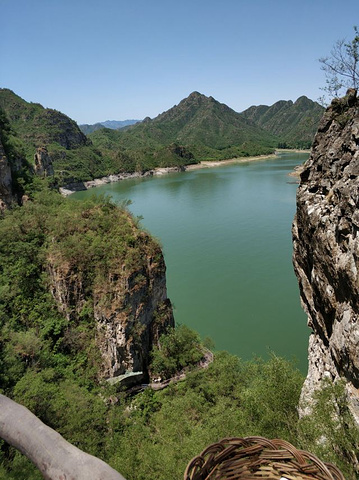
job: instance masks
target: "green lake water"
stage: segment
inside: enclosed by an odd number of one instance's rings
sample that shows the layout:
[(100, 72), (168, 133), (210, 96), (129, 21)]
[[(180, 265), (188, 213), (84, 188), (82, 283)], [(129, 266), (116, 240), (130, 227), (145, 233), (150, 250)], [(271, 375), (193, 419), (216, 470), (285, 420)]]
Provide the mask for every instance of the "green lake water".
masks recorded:
[(131, 200), (130, 209), (134, 215), (143, 217), (142, 225), (162, 243), (167, 269), (168, 296), (173, 302), (176, 322), (186, 324), (199, 332), (202, 337), (210, 336), (214, 342), (216, 350), (226, 349), (246, 360), (258, 355), (264, 358), (271, 352), (287, 358), (296, 358), (300, 369), (306, 374), (309, 330), (306, 325), (306, 317), (300, 306), (299, 291), (292, 264), (291, 224), (294, 216), (296, 187), (295, 179), (287, 175), (309, 155), (286, 153), (272, 159), (236, 164), (140, 179), (130, 179), (74, 194), (74, 198), (83, 198), (90, 195), (107, 193), (116, 201)]

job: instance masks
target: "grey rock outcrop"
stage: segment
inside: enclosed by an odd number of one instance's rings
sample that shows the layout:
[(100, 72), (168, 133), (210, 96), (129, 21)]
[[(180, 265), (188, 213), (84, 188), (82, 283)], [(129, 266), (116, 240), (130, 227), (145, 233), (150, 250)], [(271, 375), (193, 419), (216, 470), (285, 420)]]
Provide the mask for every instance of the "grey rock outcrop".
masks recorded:
[(308, 316), (308, 324), (312, 331), (309, 343), (309, 369), (302, 393), (302, 399), (308, 400), (326, 377), (333, 381), (344, 378), (352, 411), (359, 424), (359, 221), (359, 101), (355, 90), (349, 90), (345, 98), (334, 100), (325, 113), (320, 123), (312, 148), (310, 157), (305, 164), (297, 194), (297, 211), (293, 226), (293, 261), (296, 274), (299, 282), (302, 305)]
[(54, 175), (54, 170), (51, 158), (48, 152), (46, 147), (39, 147), (36, 151), (34, 158), (34, 170), (37, 175), (44, 177), (50, 176)]
[[(147, 372), (149, 357), (153, 344), (157, 343), (160, 335), (165, 332), (168, 326), (174, 326), (174, 322), (171, 303), (167, 298), (165, 268), (163, 258), (158, 262), (152, 258), (148, 258), (144, 270), (134, 272), (128, 277), (123, 275), (121, 288), (119, 289), (118, 275), (114, 274), (109, 278), (104, 290), (96, 292), (94, 302), (94, 315), (97, 322), (99, 344), (103, 360), (101, 375), (106, 378), (116, 377), (127, 372)], [(112, 302), (104, 305), (103, 299), (112, 297)]]
[[(62, 259), (48, 256), (47, 267), (50, 278), (50, 290), (57, 303), (59, 309), (70, 323), (76, 322), (85, 309), (90, 309), (91, 323), (94, 319), (96, 335), (96, 344), (99, 349), (102, 360), (98, 373), (98, 379), (111, 379), (130, 372), (143, 372), (146, 378), (152, 346), (157, 343), (160, 335), (166, 331), (169, 326), (174, 326), (172, 306), (167, 296), (165, 262), (160, 248), (145, 233), (141, 233), (143, 240), (141, 247), (142, 264), (133, 270), (118, 262), (114, 262), (110, 268), (105, 281), (97, 282), (93, 275), (81, 274), (78, 265), (71, 265)], [(138, 382), (142, 379), (139, 375)], [(90, 265), (90, 270), (94, 267)]]

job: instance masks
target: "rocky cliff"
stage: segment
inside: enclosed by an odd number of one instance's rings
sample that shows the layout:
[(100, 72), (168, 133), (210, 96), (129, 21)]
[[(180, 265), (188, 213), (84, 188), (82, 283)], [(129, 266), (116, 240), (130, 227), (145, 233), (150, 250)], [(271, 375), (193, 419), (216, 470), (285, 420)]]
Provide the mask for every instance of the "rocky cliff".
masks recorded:
[(36, 174), (42, 177), (45, 177), (54, 175), (54, 171), (51, 157), (50, 156), (46, 147), (38, 147), (34, 156), (34, 170)]
[(308, 316), (308, 324), (312, 331), (309, 343), (309, 368), (302, 394), (302, 399), (309, 399), (325, 378), (334, 381), (344, 378), (353, 414), (359, 424), (359, 234), (359, 101), (355, 90), (349, 90), (345, 98), (334, 100), (322, 118), (312, 148), (311, 155), (305, 165), (297, 195), (297, 211), (293, 226), (294, 266), (299, 282), (302, 304)]
[(81, 242), (81, 236), (87, 236), (91, 239), (87, 251), (75, 253), (77, 247), (72, 247), (70, 251), (66, 248), (67, 239), (58, 238), (54, 231), (53, 244), (47, 255), (47, 271), (49, 275), (50, 290), (60, 311), (66, 318), (70, 329), (67, 335), (71, 342), (79, 334), (78, 325), (85, 320), (96, 339), (95, 348), (99, 350), (101, 358), (97, 376), (101, 379), (112, 379), (128, 373), (142, 372), (146, 378), (151, 348), (168, 327), (174, 326), (172, 307), (167, 297), (166, 284), (166, 269), (160, 246), (144, 232), (138, 229), (131, 216), (116, 209), (109, 213), (97, 207), (79, 214), (83, 217), (75, 220), (80, 227), (78, 231), (73, 233), (73, 238)]

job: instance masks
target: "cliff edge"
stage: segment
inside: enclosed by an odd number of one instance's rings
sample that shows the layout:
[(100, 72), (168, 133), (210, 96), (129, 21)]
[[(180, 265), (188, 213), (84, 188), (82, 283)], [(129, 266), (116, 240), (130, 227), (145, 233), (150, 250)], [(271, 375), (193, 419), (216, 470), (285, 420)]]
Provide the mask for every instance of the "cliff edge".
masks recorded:
[(344, 98), (334, 100), (324, 114), (315, 137), (310, 157), (305, 164), (297, 194), (297, 211), (293, 225), (293, 260), (295, 272), (298, 278), (302, 305), (308, 317), (308, 325), (312, 330), (309, 342), (309, 366), (308, 373), (302, 392), (302, 399), (309, 400), (324, 379), (335, 381), (339, 379), (345, 380), (350, 406), (355, 419), (359, 423), (359, 238), (359, 103), (356, 90), (350, 89)]

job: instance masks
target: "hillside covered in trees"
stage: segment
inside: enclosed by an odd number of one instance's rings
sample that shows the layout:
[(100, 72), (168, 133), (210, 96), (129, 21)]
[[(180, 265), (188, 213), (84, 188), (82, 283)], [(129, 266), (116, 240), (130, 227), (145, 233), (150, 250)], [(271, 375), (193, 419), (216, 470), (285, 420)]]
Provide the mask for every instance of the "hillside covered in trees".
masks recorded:
[(58, 185), (90, 180), (113, 174), (129, 172), (144, 172), (159, 167), (180, 167), (206, 160), (220, 160), (273, 153), (277, 147), (308, 148), (320, 117), (322, 107), (303, 96), (295, 102), (279, 102), (271, 107), (253, 107), (240, 114), (211, 97), (194, 92), (175, 106), (153, 119), (147, 118), (142, 122), (121, 129), (99, 128), (87, 137), (74, 121), (62, 113), (24, 100), (10, 90), (2, 88), (0, 92), (0, 109), (9, 126), (13, 138), (21, 155), (32, 166), (34, 162), (34, 154), (38, 148), (45, 148), (53, 168), (53, 182)]

